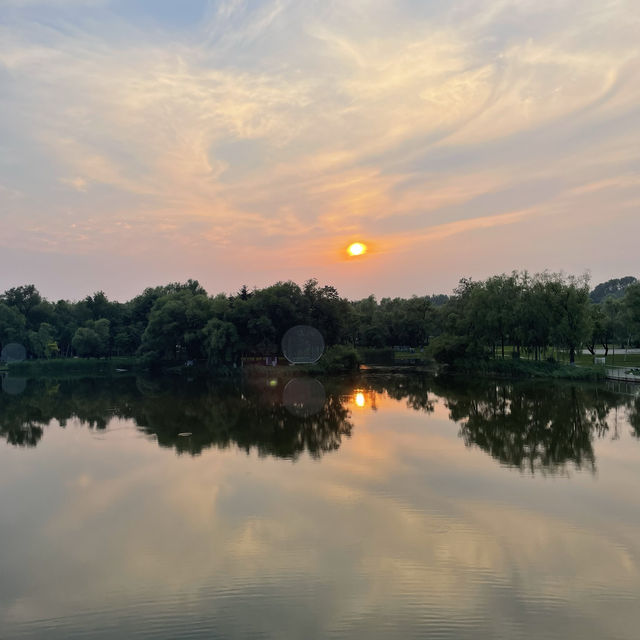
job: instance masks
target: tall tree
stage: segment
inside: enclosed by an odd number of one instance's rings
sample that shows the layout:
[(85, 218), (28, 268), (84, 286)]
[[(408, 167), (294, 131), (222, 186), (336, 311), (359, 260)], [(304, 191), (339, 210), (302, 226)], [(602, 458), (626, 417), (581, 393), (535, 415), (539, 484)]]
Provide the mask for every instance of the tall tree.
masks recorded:
[(17, 309), (10, 306), (0, 301), (0, 348), (11, 342), (23, 342), (25, 335), (25, 331), (26, 321), (24, 315), (20, 313)]

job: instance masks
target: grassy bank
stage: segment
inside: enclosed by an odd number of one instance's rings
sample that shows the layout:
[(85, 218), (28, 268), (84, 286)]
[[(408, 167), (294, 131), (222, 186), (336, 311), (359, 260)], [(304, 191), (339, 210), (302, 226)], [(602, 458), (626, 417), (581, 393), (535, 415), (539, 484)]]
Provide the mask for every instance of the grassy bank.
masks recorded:
[[(617, 351), (613, 353), (610, 351), (606, 358), (606, 365), (613, 367), (636, 367), (640, 366), (640, 354), (627, 354), (623, 351)], [(576, 364), (587, 366), (593, 365), (595, 357), (590, 354), (578, 354), (576, 357)], [(604, 355), (596, 355), (595, 358), (604, 359)]]
[(8, 363), (8, 372), (13, 375), (27, 377), (70, 375), (109, 375), (119, 373), (119, 370), (130, 371), (141, 370), (145, 368), (143, 363), (140, 359), (133, 357), (114, 357), (109, 359), (87, 358), (58, 358), (46, 360), (42, 359)]
[[(459, 360), (450, 365), (443, 365), (440, 370), (452, 374), (520, 378), (544, 378), (574, 380), (601, 380), (605, 378), (605, 368), (601, 365), (594, 365), (592, 359), (580, 354), (576, 367), (560, 362), (538, 361), (523, 359), (471, 359)], [(380, 370), (388, 372), (395, 369), (399, 371), (434, 372), (438, 366), (423, 353), (419, 353), (420, 358), (396, 357), (393, 350), (373, 350), (366, 352), (342, 345), (329, 348), (318, 363), (311, 365), (295, 365), (296, 371), (314, 375), (325, 374), (343, 374), (358, 371), (362, 363), (371, 371)], [(33, 360), (8, 364), (8, 370), (11, 375), (30, 378), (40, 377), (117, 375), (126, 372), (141, 372), (149, 369), (149, 363), (138, 357), (114, 357), (108, 359), (86, 358), (65, 358)], [(182, 373), (186, 371), (184, 363), (166, 362), (153, 370), (171, 373)], [(193, 374), (215, 375), (222, 373), (239, 373), (240, 370), (213, 371), (204, 365), (200, 364), (187, 370)], [(250, 365), (246, 368), (263, 368), (258, 365)]]
[[(640, 354), (636, 353), (625, 353), (625, 349), (616, 348), (615, 350), (611, 348), (606, 358), (606, 366), (619, 367), (628, 366), (633, 367), (640, 366)], [(569, 351), (560, 349), (550, 349), (542, 355), (542, 359), (552, 358), (562, 364), (568, 364), (570, 359)], [(584, 366), (594, 366), (594, 355), (588, 353), (583, 353), (581, 350), (575, 354), (575, 361), (577, 365)], [(508, 344), (505, 348), (505, 359), (511, 359), (514, 348)], [(533, 360), (533, 357), (523, 352), (520, 359), (523, 361), (528, 360)], [(605, 355), (599, 354), (595, 358), (602, 359)], [(497, 359), (500, 355), (498, 349)]]
[(382, 348), (360, 347), (357, 349), (361, 362), (366, 365), (381, 366), (408, 365), (433, 363), (433, 360), (428, 350), (428, 347), (416, 348), (412, 350), (398, 351), (391, 348)]
[(566, 364), (542, 361), (521, 360), (513, 359), (507, 360), (497, 359), (495, 360), (463, 360), (447, 367), (444, 372), (465, 375), (476, 375), (515, 378), (542, 378), (571, 380), (594, 381), (605, 379), (605, 371), (603, 366), (572, 366)]

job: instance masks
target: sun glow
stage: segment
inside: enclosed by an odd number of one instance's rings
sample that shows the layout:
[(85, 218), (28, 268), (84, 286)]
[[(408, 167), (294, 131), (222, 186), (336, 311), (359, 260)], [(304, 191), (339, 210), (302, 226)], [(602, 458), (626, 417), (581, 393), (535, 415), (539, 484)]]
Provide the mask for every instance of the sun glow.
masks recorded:
[(362, 255), (367, 252), (367, 247), (365, 244), (358, 242), (352, 244), (348, 247), (347, 251), (350, 256), (358, 256)]
[(358, 407), (364, 407), (366, 403), (365, 397), (363, 393), (362, 392), (358, 392), (355, 396), (355, 402)]

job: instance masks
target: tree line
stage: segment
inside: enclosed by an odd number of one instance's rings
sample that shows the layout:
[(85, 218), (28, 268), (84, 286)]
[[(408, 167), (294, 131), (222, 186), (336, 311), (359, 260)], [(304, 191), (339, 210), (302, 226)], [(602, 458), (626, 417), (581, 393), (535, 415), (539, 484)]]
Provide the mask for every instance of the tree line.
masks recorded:
[[(515, 272), (490, 277), (484, 281), (461, 280), (453, 295), (443, 308), (441, 332), (432, 346), (435, 359), (448, 362), (463, 358), (475, 358), (489, 355), (505, 357), (505, 347), (510, 345), (514, 357), (520, 357), (523, 352), (537, 360), (552, 357), (549, 352), (558, 349), (567, 350), (572, 364), (578, 351), (586, 346), (594, 355), (596, 348), (602, 347), (607, 355), (610, 347), (616, 344), (628, 347), (640, 343), (640, 283), (632, 277), (614, 281), (600, 285), (590, 294), (588, 277), (565, 276), (546, 272), (532, 276), (526, 272)], [(616, 291), (595, 302), (593, 294), (608, 288)]]
[(139, 356), (151, 362), (170, 361), (206, 361), (213, 367), (238, 363), (242, 356), (278, 355), (283, 334), (296, 324), (309, 324), (319, 329), (328, 345), (347, 345), (354, 348), (423, 347), (429, 344), (433, 356), (440, 361), (490, 356), (504, 356), (508, 346), (517, 357), (525, 353), (536, 359), (545, 358), (551, 348), (567, 349), (572, 360), (581, 347), (609, 349), (614, 343), (628, 346), (640, 343), (640, 284), (633, 276), (601, 284), (590, 293), (587, 278), (544, 273), (513, 272), (478, 281), (463, 278), (451, 296), (434, 295), (377, 299), (373, 296), (354, 301), (341, 297), (335, 287), (309, 280), (301, 286), (289, 281), (250, 291), (245, 285), (236, 294), (209, 295), (196, 280), (148, 288), (128, 302), (110, 301), (102, 291), (75, 302), (63, 300), (51, 302), (42, 297), (34, 285), (14, 287), (0, 295), (0, 348), (14, 342), (25, 346), (29, 358)]

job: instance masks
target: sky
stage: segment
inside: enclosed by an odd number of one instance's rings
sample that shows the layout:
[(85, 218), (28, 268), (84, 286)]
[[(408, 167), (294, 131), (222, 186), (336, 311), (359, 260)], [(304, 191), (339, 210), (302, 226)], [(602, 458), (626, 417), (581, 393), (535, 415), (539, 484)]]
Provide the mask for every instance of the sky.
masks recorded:
[[(301, 283), (313, 277), (351, 298), (449, 293), (462, 276), (477, 279), (517, 269), (591, 275), (593, 285), (613, 277), (640, 275), (640, 9), (636, 0), (201, 0), (0, 0), (0, 289), (33, 282), (48, 299), (78, 299), (101, 289), (111, 298), (127, 300), (149, 286), (195, 278), (212, 294), (289, 280)], [(369, 246), (368, 254), (349, 259), (345, 247), (358, 240)]]

